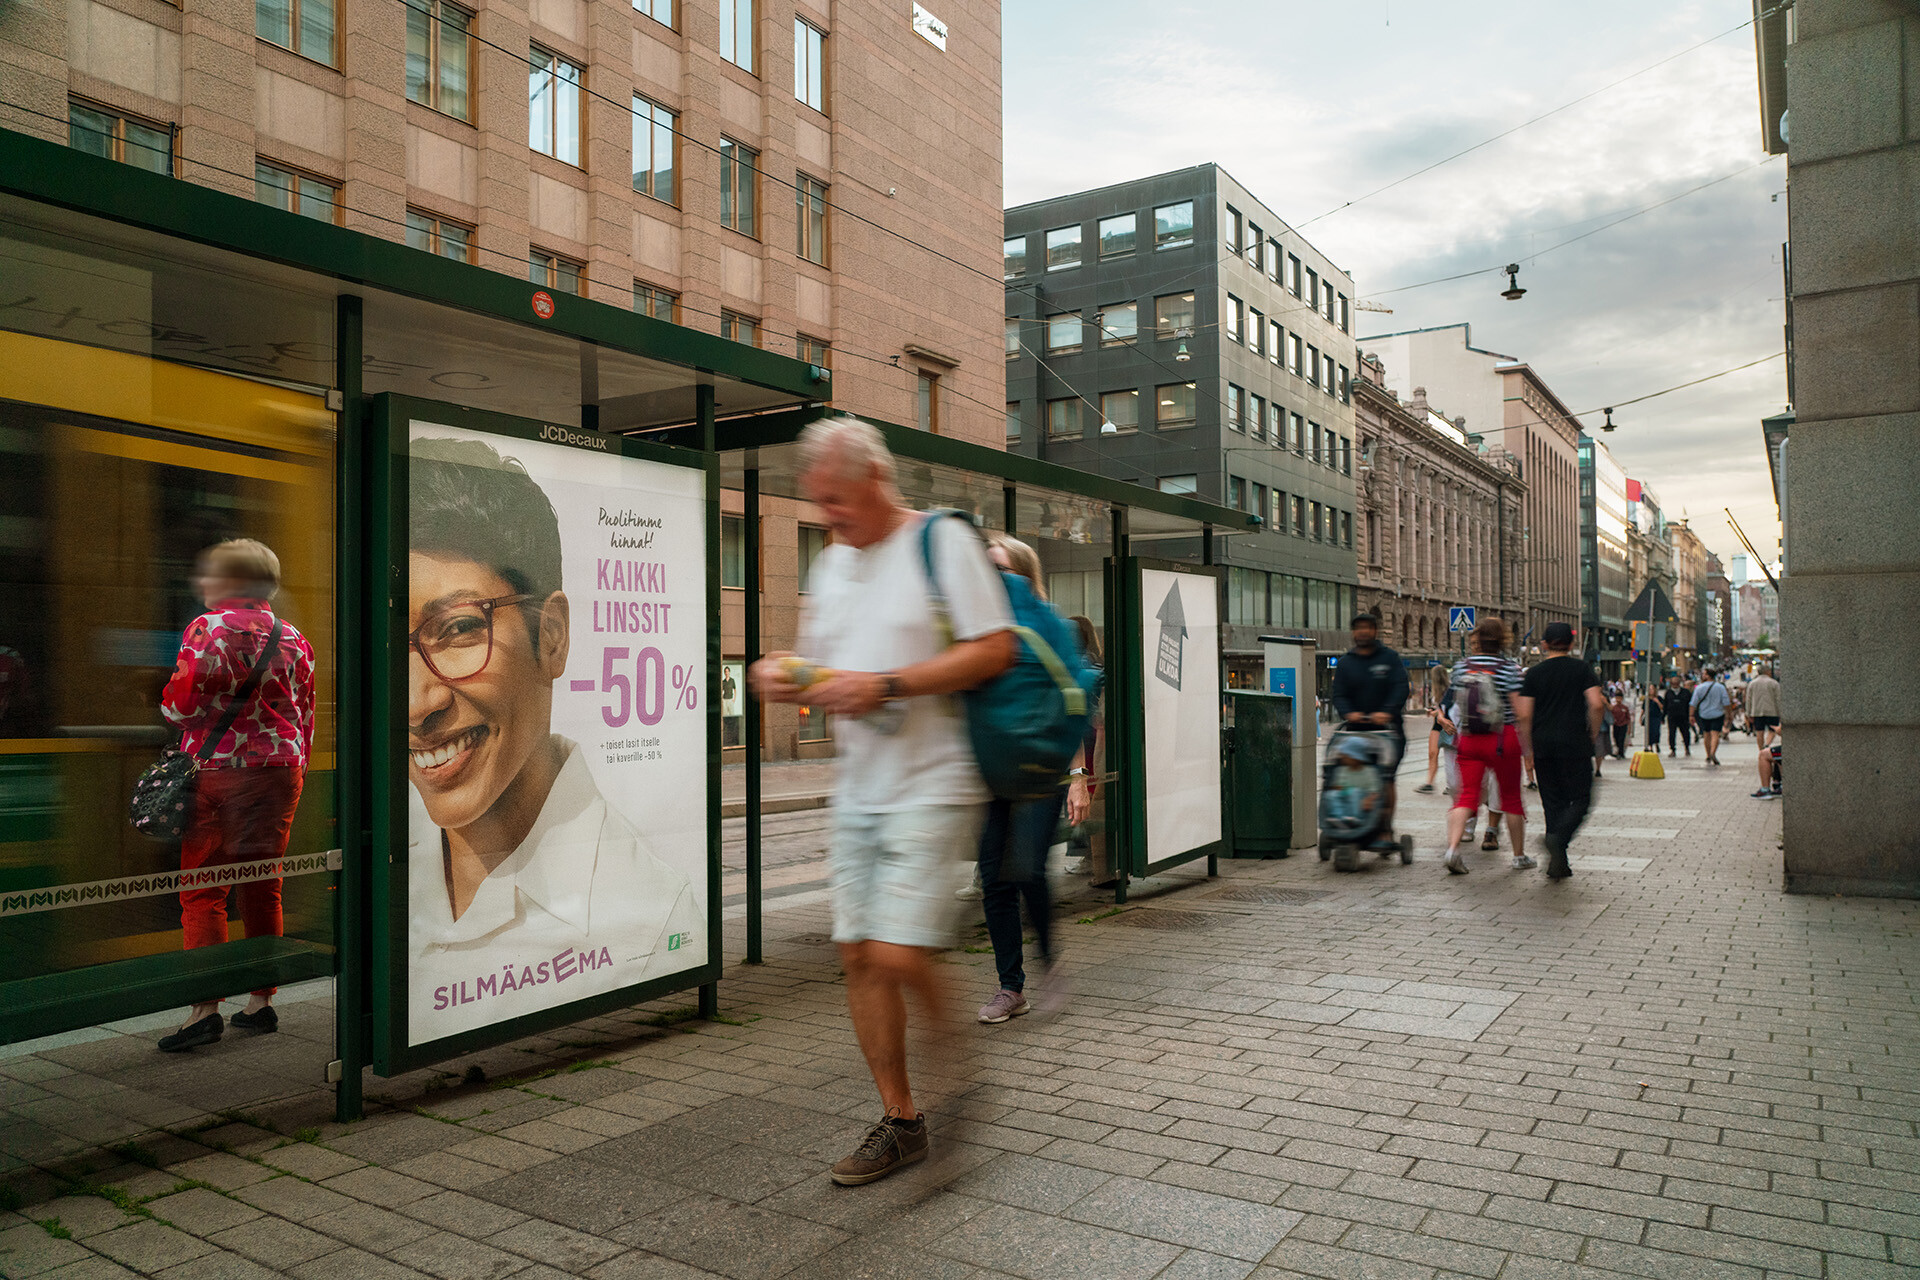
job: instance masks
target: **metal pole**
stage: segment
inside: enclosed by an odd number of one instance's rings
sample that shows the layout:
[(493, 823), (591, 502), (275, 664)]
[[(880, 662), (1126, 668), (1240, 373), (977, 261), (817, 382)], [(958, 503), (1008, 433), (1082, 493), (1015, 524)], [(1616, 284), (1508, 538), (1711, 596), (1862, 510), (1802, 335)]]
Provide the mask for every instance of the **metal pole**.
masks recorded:
[[(746, 963), (763, 964), (762, 873), (762, 779), (760, 707), (749, 686), (743, 689), (743, 743), (745, 750)], [(759, 470), (749, 468), (744, 475), (744, 571), (745, 575), (743, 645), (747, 665), (759, 659), (761, 646), (761, 602)]]
[[(719, 928), (720, 868), (719, 826), (710, 817), (708, 867), (709, 918), (716, 927), (711, 931), (710, 954), (716, 961), (723, 958)], [(701, 445), (711, 465), (717, 452), (716, 393), (711, 380), (704, 380), (696, 386), (696, 412)], [(710, 729), (709, 774), (710, 786), (717, 792), (720, 780), (718, 734), (718, 705), (709, 701)], [(717, 529), (720, 485), (717, 467), (709, 465), (705, 496), (709, 512), (709, 530)], [(718, 981), (702, 984), (698, 989), (698, 1017), (712, 1020), (718, 1013)], [(716, 624), (711, 630), (709, 663), (718, 657), (719, 629)], [(717, 575), (709, 568), (710, 589), (717, 585)], [(709, 566), (713, 566), (716, 547), (708, 547)], [(717, 622), (718, 592), (714, 589), (714, 617)], [(709, 802), (718, 802), (715, 794)]]
[[(1132, 751), (1132, 722), (1138, 690), (1131, 681), (1134, 659), (1131, 637), (1127, 559), (1130, 553), (1127, 508), (1112, 507), (1113, 571), (1107, 606), (1108, 672), (1113, 676), (1107, 692), (1108, 762), (1114, 780), (1107, 801), (1108, 839), (1115, 875), (1114, 902), (1125, 904), (1132, 857), (1134, 793), (1144, 785)], [(1115, 764), (1116, 744), (1119, 758)]]
[(364, 569), (366, 472), (363, 390), (363, 300), (357, 295), (340, 295), (336, 307), (336, 386), (339, 391), (335, 547), (337, 588), (335, 637), (336, 687), (336, 815), (342, 858), (335, 904), (335, 935), (340, 968), (336, 980), (336, 1121), (358, 1121), (363, 1115), (362, 1075), (368, 1056), (368, 979), (370, 899), (366, 786), (374, 768), (382, 767), (369, 753), (365, 713), (366, 681), (364, 605), (368, 598)]

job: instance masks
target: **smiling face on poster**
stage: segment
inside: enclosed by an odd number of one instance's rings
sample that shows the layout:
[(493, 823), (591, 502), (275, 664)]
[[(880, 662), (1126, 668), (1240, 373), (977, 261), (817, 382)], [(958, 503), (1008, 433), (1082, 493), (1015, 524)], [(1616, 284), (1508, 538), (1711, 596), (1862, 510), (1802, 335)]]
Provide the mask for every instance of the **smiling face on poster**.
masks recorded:
[(707, 754), (705, 505), (703, 471), (590, 450), (415, 421), (409, 426), (408, 613), (408, 1039), (415, 1046), (700, 966), (706, 962)]
[(1221, 840), (1220, 661), (1217, 577), (1141, 568), (1143, 722), (1146, 770), (1145, 805), (1148, 862), (1153, 864)]

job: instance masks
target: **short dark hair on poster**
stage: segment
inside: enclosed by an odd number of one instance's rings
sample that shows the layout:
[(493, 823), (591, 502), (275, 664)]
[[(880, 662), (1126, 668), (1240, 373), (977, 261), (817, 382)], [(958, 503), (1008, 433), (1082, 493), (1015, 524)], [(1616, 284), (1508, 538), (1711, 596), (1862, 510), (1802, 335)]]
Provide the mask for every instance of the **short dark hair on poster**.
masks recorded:
[(562, 586), (562, 554), (556, 514), (547, 495), (517, 459), (503, 456), (482, 442), (437, 437), (414, 440), (409, 449), (409, 551), (463, 559), (489, 566), (518, 593), (532, 597), (527, 603), (535, 609)]

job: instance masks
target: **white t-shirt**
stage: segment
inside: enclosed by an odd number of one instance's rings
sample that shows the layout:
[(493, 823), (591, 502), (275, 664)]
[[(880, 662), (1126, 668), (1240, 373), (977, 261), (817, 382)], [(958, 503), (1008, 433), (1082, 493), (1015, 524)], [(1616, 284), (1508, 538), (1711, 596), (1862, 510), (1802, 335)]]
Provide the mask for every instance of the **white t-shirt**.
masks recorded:
[[(949, 640), (937, 632), (922, 550), (923, 516), (915, 515), (881, 541), (860, 550), (841, 543), (826, 548), (814, 566), (799, 630), (798, 652), (810, 661), (835, 670), (889, 672), (926, 660), (942, 652)], [(878, 813), (931, 804), (970, 804), (990, 799), (967, 738), (965, 711), (956, 695), (907, 698), (905, 720), (893, 735), (881, 734), (861, 719), (839, 718), (834, 724), (838, 761), (837, 805)], [(979, 538), (951, 517), (937, 521), (931, 546), (955, 641), (977, 639), (1013, 626), (1007, 593)]]

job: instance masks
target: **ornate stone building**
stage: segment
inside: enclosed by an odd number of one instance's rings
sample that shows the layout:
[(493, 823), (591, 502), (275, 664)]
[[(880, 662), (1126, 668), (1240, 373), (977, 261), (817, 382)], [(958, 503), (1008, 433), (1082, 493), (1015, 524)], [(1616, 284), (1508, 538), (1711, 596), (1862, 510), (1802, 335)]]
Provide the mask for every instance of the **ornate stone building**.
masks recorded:
[(1524, 630), (1527, 606), (1519, 570), (1526, 487), (1518, 460), (1430, 406), (1421, 387), (1406, 404), (1387, 388), (1385, 370), (1377, 356), (1363, 354), (1355, 387), (1356, 470), (1358, 602), (1382, 617), (1383, 638), (1406, 658), (1417, 676), (1420, 669), (1459, 653), (1461, 638), (1448, 630), (1451, 606), (1474, 606), (1477, 617), (1500, 616), (1519, 632)]

